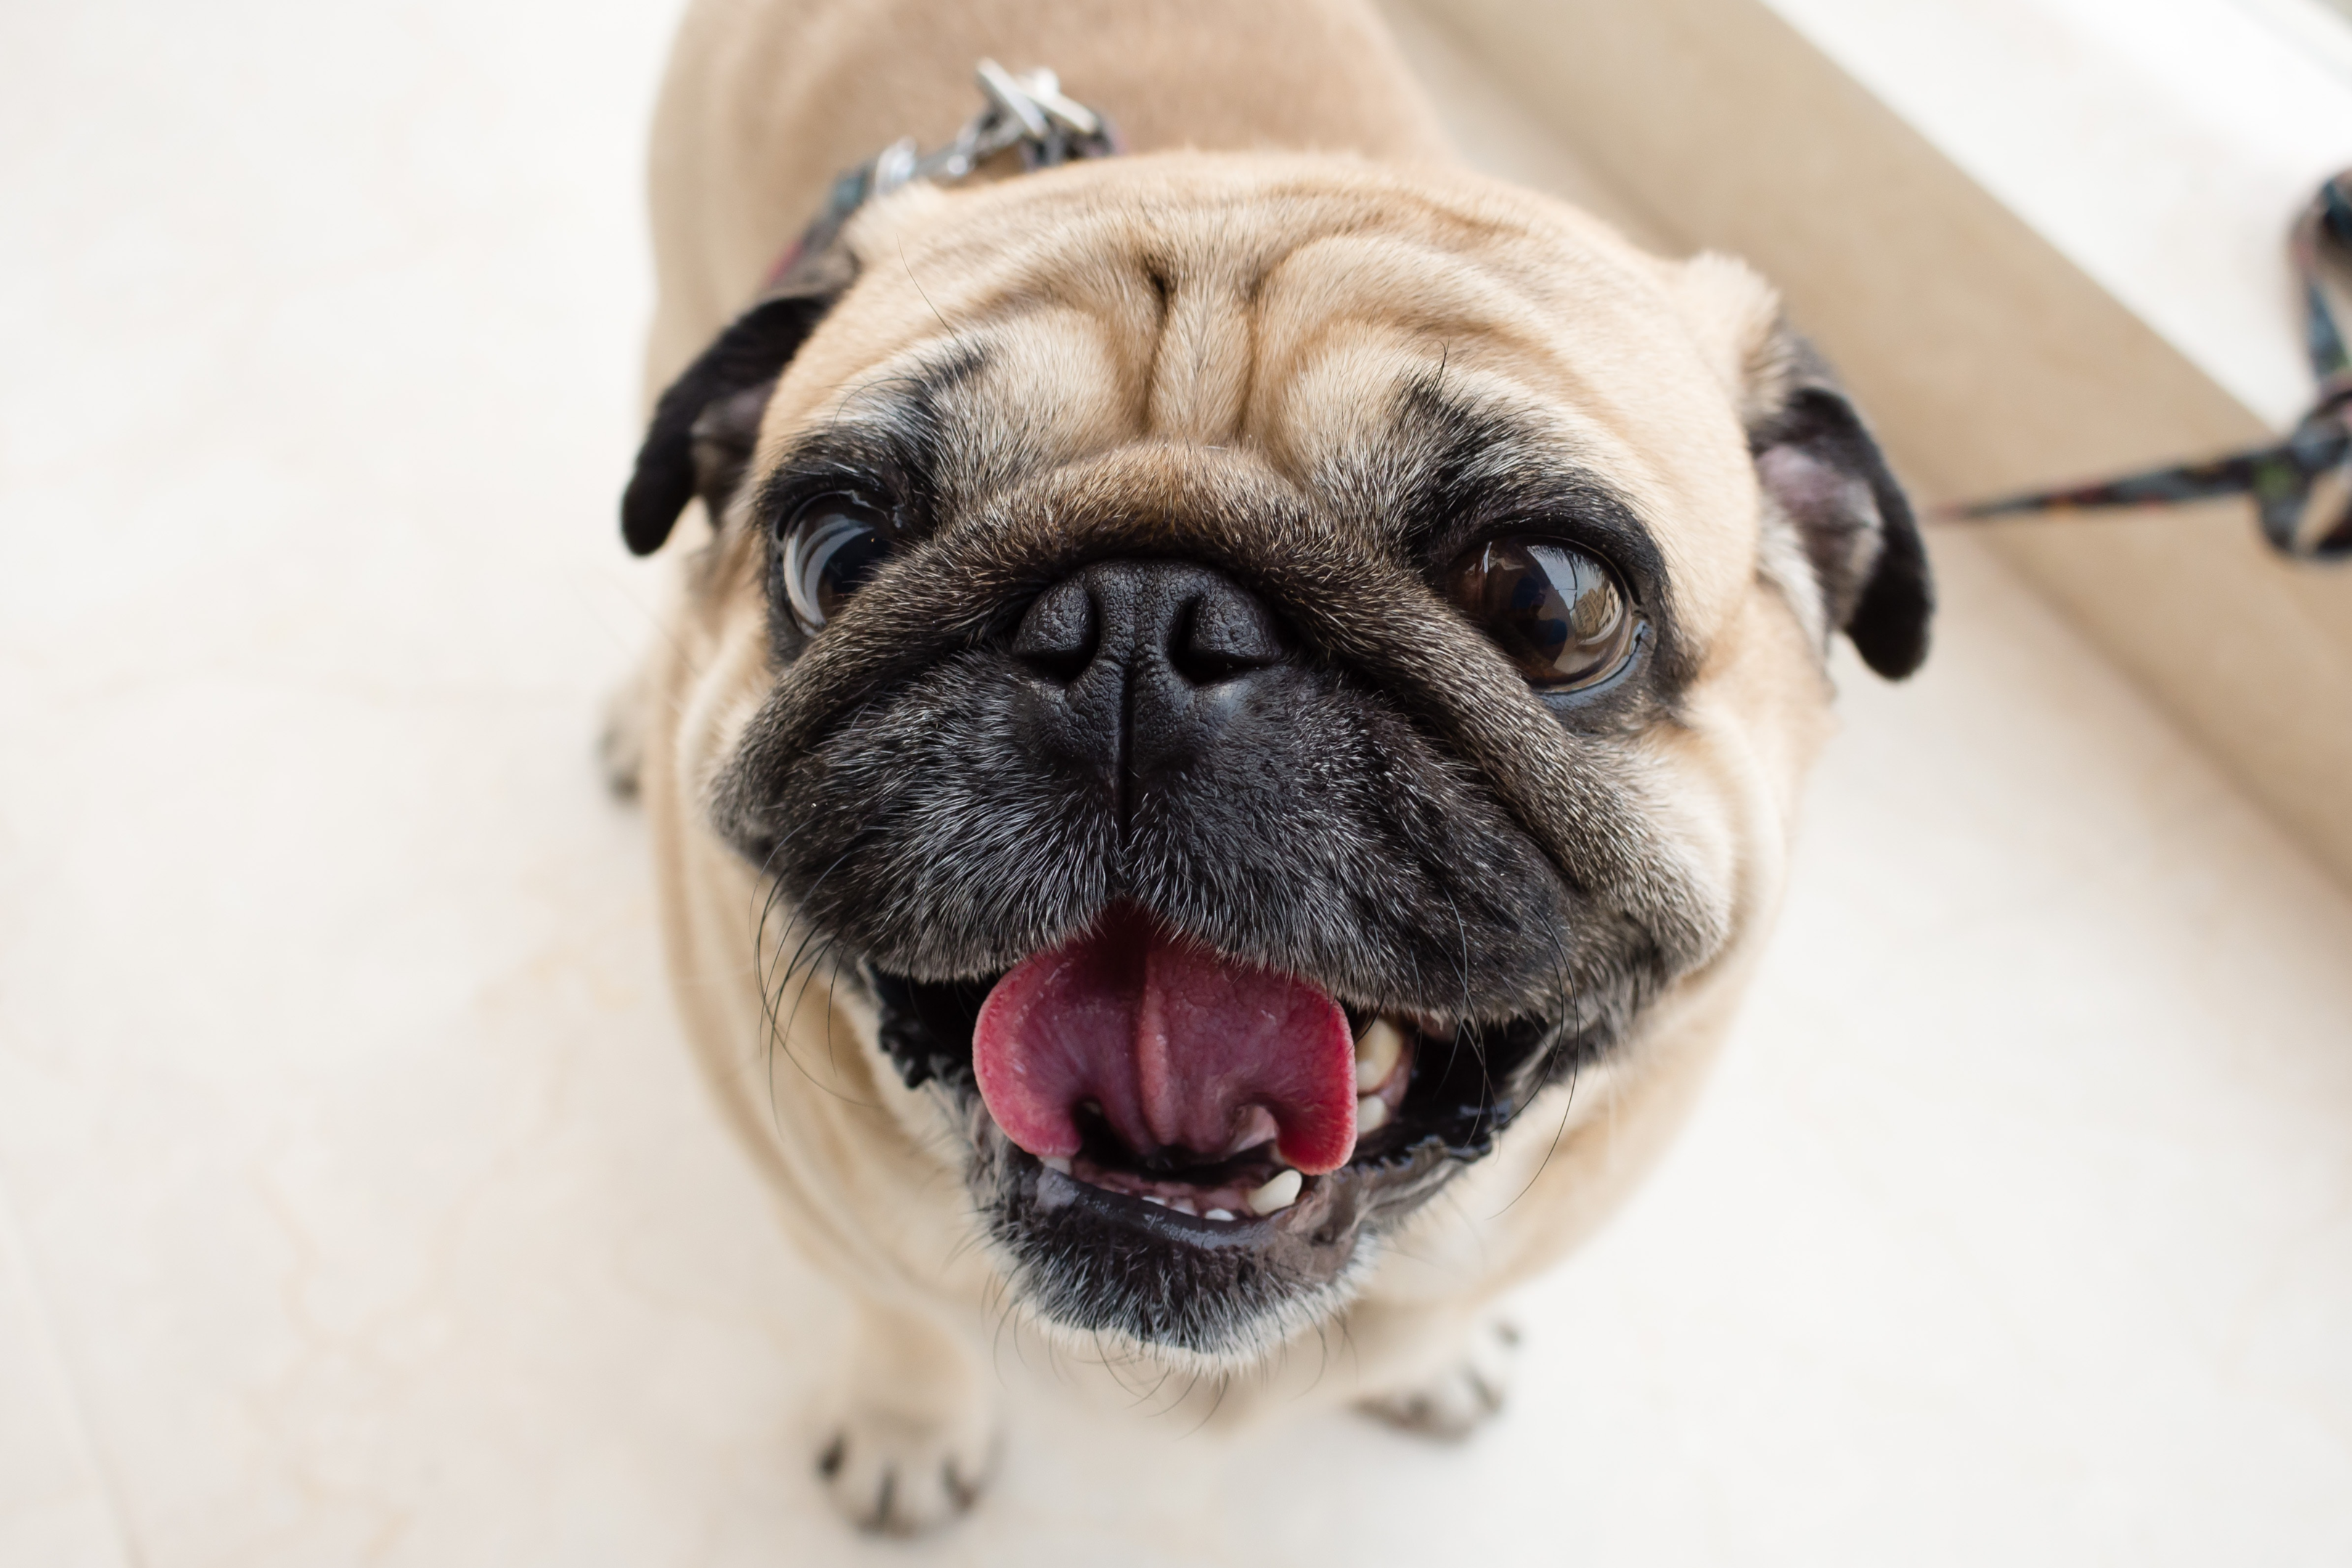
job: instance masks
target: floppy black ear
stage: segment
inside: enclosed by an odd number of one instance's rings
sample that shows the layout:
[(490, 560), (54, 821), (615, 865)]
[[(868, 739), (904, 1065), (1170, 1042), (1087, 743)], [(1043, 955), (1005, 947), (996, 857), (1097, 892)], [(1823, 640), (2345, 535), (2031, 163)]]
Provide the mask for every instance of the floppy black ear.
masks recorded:
[(766, 299), (739, 316), (660, 396), (621, 504), (623, 536), (634, 554), (649, 555), (664, 543), (687, 503), (700, 492), (716, 518), (751, 458), (761, 416), (781, 372), (833, 304), (835, 293), (793, 294)]
[(1829, 629), (1846, 631), (1868, 667), (1886, 679), (1900, 679), (1918, 668), (1927, 653), (1934, 592), (1927, 553), (1913, 511), (1873, 437), (1822, 362), (1802, 342), (1789, 338), (1778, 371), (1783, 390), (1748, 431), (1761, 489), (1794, 526), (1821, 589)]

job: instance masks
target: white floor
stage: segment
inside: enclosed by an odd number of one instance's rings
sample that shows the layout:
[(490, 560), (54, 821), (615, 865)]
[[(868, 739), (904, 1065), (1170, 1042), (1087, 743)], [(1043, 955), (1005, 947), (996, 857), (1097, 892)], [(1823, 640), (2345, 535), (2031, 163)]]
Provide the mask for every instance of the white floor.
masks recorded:
[(2073, 637), (1965, 541), (1937, 542), (1948, 609), (1927, 673), (1898, 689), (1845, 671), (1847, 731), (1828, 757), (1782, 938), (1722, 1077), (1664, 1173), (1597, 1246), (1529, 1297), (1527, 1373), (1507, 1418), (1467, 1447), (1442, 1451), (1336, 1417), (1213, 1440), (1148, 1415), (1078, 1416), (1049, 1376), (1006, 1357), (1017, 1425), (999, 1488), (959, 1535), (919, 1549), (855, 1542), (817, 1506), (797, 1402), (829, 1353), (831, 1309), (791, 1258), (686, 1068), (656, 967), (641, 827), (601, 795), (587, 759), (597, 697), (647, 632), (648, 578), (620, 552), (612, 505), (632, 443), (635, 336), (646, 307), (636, 160), (670, 4), (314, 6), (37, 0), (0, 15), (0, 1564), (1211, 1563), (2344, 1563), (2352, 1544), (2352, 898), (2323, 881)]

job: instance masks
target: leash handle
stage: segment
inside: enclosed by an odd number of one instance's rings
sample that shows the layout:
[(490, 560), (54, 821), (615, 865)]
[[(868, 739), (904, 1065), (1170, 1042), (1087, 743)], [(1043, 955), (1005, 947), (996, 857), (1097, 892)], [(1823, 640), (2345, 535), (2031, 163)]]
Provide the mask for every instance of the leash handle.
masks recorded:
[(2331, 305), (2328, 279), (2336, 271), (2352, 287), (2352, 170), (2326, 181), (2291, 227), (2288, 247), (2301, 289), (2305, 316), (2305, 350), (2320, 389), (2317, 402), (2284, 443), (2202, 461), (2169, 466), (2077, 487), (2024, 494), (1962, 506), (1947, 515), (1962, 521), (2125, 506), (2166, 505), (2242, 494), (2253, 499), (2262, 536), (2278, 552), (2296, 559), (2333, 561), (2352, 558), (2352, 353)]

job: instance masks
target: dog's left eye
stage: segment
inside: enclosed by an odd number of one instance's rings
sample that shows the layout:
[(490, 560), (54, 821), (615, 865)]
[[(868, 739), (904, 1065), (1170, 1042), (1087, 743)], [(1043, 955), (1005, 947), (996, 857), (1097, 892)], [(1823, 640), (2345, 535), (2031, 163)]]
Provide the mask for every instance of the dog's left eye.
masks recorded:
[(1555, 692), (1591, 685), (1617, 670), (1631, 649), (1638, 617), (1615, 573), (1597, 556), (1559, 540), (1513, 536), (1488, 542), (1464, 553), (1447, 574), (1447, 586), (1456, 605), (1486, 632), (1531, 684)]
[(782, 531), (782, 573), (791, 609), (804, 631), (814, 634), (837, 615), (844, 603), (879, 568), (890, 549), (887, 514), (856, 496), (837, 493), (820, 496), (800, 506)]

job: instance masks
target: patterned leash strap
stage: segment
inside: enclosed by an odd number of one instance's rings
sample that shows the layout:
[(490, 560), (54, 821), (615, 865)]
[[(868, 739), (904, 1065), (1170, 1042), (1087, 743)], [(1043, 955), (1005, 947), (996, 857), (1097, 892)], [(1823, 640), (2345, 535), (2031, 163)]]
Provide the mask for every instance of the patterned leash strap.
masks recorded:
[(770, 271), (763, 293), (823, 283), (835, 265), (842, 228), (861, 207), (919, 178), (944, 184), (967, 179), (992, 156), (1013, 150), (1029, 173), (1079, 159), (1113, 155), (1121, 150), (1116, 132), (1098, 112), (1062, 94), (1055, 71), (1042, 68), (1015, 76), (992, 59), (981, 59), (974, 76), (987, 103), (949, 142), (926, 155), (912, 137), (903, 138), (836, 178), (823, 209)]
[(2289, 247), (2305, 298), (2306, 349), (2321, 390), (2315, 405), (2282, 444), (2201, 462), (2158, 468), (2079, 488), (2028, 494), (1965, 506), (1950, 514), (1963, 520), (2134, 505), (2165, 505), (2240, 494), (2253, 498), (2263, 539), (2283, 555), (2304, 560), (2336, 561), (2352, 558), (2352, 356), (2330, 300), (2330, 274), (2352, 289), (2352, 170), (2327, 181), (2293, 226)]

